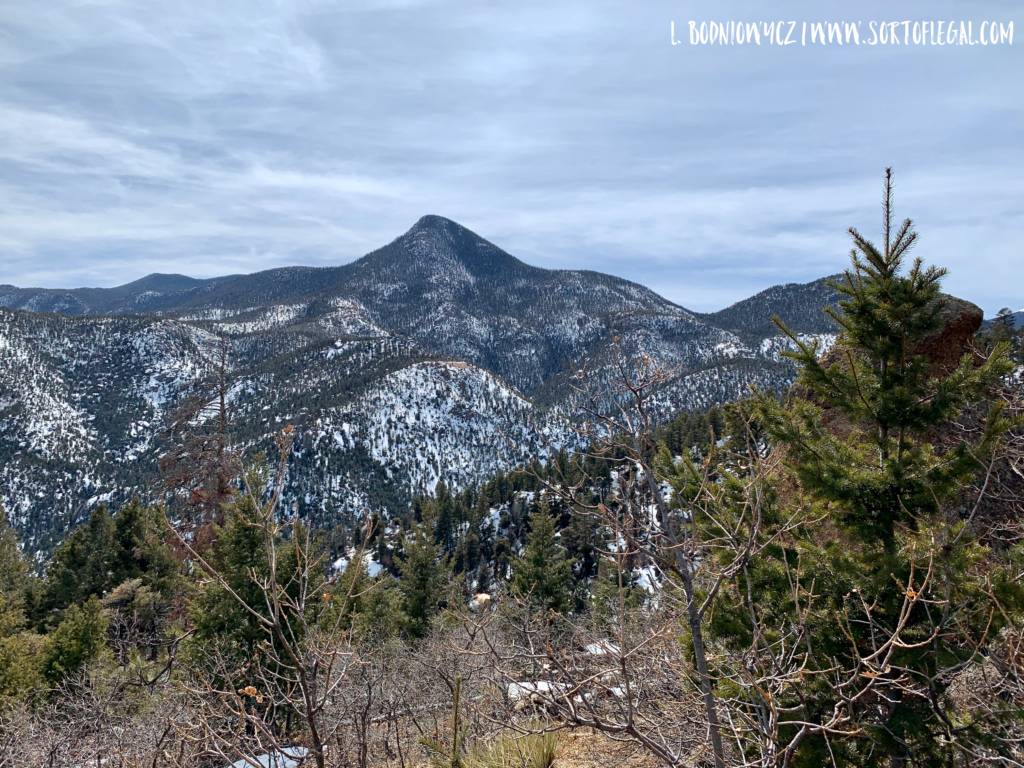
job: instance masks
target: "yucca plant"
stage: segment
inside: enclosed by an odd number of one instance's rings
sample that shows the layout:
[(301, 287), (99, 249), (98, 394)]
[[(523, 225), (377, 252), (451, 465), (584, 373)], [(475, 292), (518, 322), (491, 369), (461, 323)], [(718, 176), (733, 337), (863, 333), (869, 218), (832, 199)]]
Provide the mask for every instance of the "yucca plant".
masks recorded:
[(469, 768), (464, 761), (466, 728), (460, 725), (459, 714), (460, 716), (462, 676), (456, 676), (453, 697), (453, 721), (451, 741), (447, 746), (438, 741), (424, 737), (418, 740), (428, 751), (431, 765), (437, 768)]
[[(553, 764), (558, 742), (557, 734), (552, 732), (545, 733), (531, 733), (521, 736), (505, 734), (482, 750), (474, 753), (467, 758), (464, 768), (550, 768)], [(527, 726), (531, 730), (541, 730), (544, 726), (538, 722)]]

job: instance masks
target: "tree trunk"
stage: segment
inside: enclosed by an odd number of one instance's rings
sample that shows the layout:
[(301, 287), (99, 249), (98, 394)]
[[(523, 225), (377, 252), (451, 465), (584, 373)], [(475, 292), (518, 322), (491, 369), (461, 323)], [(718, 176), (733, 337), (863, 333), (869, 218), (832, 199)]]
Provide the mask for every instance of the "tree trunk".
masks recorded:
[[(700, 683), (715, 760), (715, 768), (725, 768), (724, 753), (717, 713), (716, 700), (709, 675), (701, 625), (689, 562), (683, 554), (669, 517), (667, 505), (655, 478), (652, 469), (644, 463), (642, 464), (649, 488), (657, 504), (662, 526), (672, 548), (683, 583), (687, 603), (688, 623), (690, 628), (695, 660), (700, 679)], [(634, 439), (634, 447), (638, 456), (644, 455)]]

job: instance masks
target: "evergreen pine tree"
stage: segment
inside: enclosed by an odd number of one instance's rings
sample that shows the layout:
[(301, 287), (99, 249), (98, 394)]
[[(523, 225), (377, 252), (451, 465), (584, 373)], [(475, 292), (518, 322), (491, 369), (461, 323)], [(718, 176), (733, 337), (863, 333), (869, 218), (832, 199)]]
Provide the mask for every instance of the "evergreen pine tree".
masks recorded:
[(508, 580), (513, 554), (509, 540), (505, 537), (500, 537), (495, 540), (494, 544), (492, 561), (493, 567), (492, 575), (495, 584), (500, 585), (505, 584)]
[(104, 596), (122, 583), (131, 579), (142, 579), (143, 584), (168, 598), (174, 587), (177, 571), (173, 558), (163, 539), (162, 516), (158, 507), (143, 505), (137, 498), (125, 504), (113, 517), (102, 503), (93, 511), (88, 522), (74, 531), (57, 549), (47, 571), (46, 579), (32, 608), (34, 622), (42, 628), (53, 628), (59, 623), (65, 610), (72, 605), (84, 603), (90, 596)]
[(6, 510), (0, 504), (0, 596), (5, 597), (17, 594), (24, 585), (24, 580), (28, 571), (28, 565), (24, 560), (20, 551), (17, 532), (10, 526)]
[(443, 480), (438, 482), (435, 491), (435, 497), (427, 506), (432, 507), (425, 516), (433, 522), (434, 542), (440, 546), (447, 555), (454, 553), (456, 542), (456, 520), (455, 501)]
[(1007, 336), (1012, 334), (1015, 328), (1014, 315), (1013, 311), (1006, 307), (1002, 307), (998, 312), (992, 323), (994, 333), (998, 333), (1001, 336)]
[(983, 343), (988, 347), (1003, 343), (1010, 347), (1012, 359), (1019, 363), (1021, 359), (1022, 330), (1015, 323), (1014, 313), (1008, 308), (1002, 308), (992, 322), (990, 331), (986, 334), (981, 334)]
[[(1002, 346), (980, 365), (968, 353), (952, 371), (938, 370), (919, 350), (921, 341), (940, 328), (945, 298), (938, 291), (945, 270), (924, 267), (918, 258), (903, 275), (905, 257), (918, 238), (909, 219), (893, 226), (891, 173), (887, 169), (884, 201), (884, 246), (877, 247), (853, 229), (852, 269), (831, 286), (846, 297), (838, 309), (826, 308), (841, 329), (831, 364), (819, 361), (816, 348), (787, 331), (799, 350), (792, 355), (800, 370), (798, 384), (810, 397), (798, 397), (786, 408), (763, 392), (756, 401), (759, 421), (780, 447), (799, 489), (792, 509), (807, 509), (818, 523), (804, 528), (740, 576), (736, 591), (721, 596), (743, 604), (718, 608), (714, 628), (724, 642), (751, 642), (756, 628), (746, 618), (758, 614), (764, 643), (780, 640), (765, 627), (779, 631), (805, 619), (807, 656), (799, 694), (776, 704), (794, 707), (796, 721), (825, 720), (834, 711), (845, 712), (847, 737), (813, 735), (799, 742), (790, 764), (811, 767), (837, 760), (850, 765), (952, 765), (957, 740), (986, 725), (972, 722), (971, 713), (953, 712), (946, 694), (954, 672), (978, 659), (1013, 614), (1019, 616), (1024, 596), (1008, 565), (1014, 552), (995, 553), (982, 545), (959, 503), (1011, 425), (995, 405), (989, 408), (981, 434), (969, 437), (948, 428), (971, 404), (982, 402), (987, 388), (1010, 369)], [(823, 407), (843, 416), (852, 429), (847, 436), (825, 426)], [(783, 748), (802, 731), (800, 724), (778, 729)], [(803, 602), (794, 605), (791, 581), (796, 563)], [(832, 681), (852, 675), (844, 703)], [(872, 656), (874, 648), (898, 636), (885, 655)]]
[(47, 638), (42, 653), (42, 675), (49, 683), (58, 683), (64, 678), (82, 670), (104, 650), (108, 621), (98, 597), (92, 595), (83, 605), (71, 605), (63, 613), (63, 620)]
[(6, 637), (22, 627), (24, 619), (22, 613), (23, 594), (28, 570), (28, 566), (21, 554), (16, 531), (9, 525), (6, 512), (0, 505), (0, 638)]
[(165, 544), (164, 537), (165, 530), (162, 513), (158, 505), (144, 505), (137, 496), (120, 508), (114, 516), (114, 538), (108, 575), (111, 584), (115, 586), (131, 579), (141, 579), (143, 584), (168, 598), (176, 585), (178, 569), (169, 547)]
[(36, 686), (42, 638), (26, 630), (23, 593), (28, 582), (28, 565), (23, 558), (19, 549), (17, 533), (9, 525), (5, 510), (0, 505), (0, 703), (9, 698), (16, 697)]
[(545, 497), (529, 519), (531, 527), (524, 555), (513, 563), (513, 588), (518, 594), (528, 597), (544, 608), (564, 613), (570, 608), (572, 570), (563, 548), (557, 543), (555, 522)]
[(431, 530), (429, 518), (425, 523), (417, 526), (404, 540), (404, 556), (399, 567), (400, 575), (398, 586), (408, 634), (414, 638), (421, 638), (428, 632), (432, 621), (446, 604), (450, 593), (451, 574), (447, 557), (442, 557)]
[(83, 602), (91, 595), (100, 595), (114, 585), (108, 575), (113, 557), (115, 527), (106, 504), (99, 504), (91, 513), (88, 521), (74, 530), (56, 550), (49, 566), (38, 604), (33, 608), (37, 613), (32, 618), (41, 629), (53, 628), (58, 624), (65, 609), (74, 604)]

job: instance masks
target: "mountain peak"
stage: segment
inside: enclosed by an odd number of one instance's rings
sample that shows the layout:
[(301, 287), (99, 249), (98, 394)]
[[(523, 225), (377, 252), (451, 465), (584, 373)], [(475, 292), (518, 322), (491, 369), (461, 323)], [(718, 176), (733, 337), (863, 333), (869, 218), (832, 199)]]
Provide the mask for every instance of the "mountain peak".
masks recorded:
[(481, 244), (493, 249), (501, 251), (471, 230), (455, 221), (442, 216), (430, 214), (423, 216), (403, 235), (396, 241), (411, 240), (422, 242), (426, 240), (435, 242), (439, 246), (442, 242), (459, 251), (459, 256), (466, 256), (465, 251), (470, 250)]
[(179, 274), (161, 273), (152, 273), (134, 281), (117, 287), (117, 290), (128, 292), (147, 290), (163, 292), (186, 290), (202, 285), (208, 281)]
[(428, 214), (421, 217), (413, 226), (410, 231), (426, 229), (453, 228), (469, 231), (464, 227), (453, 220), (434, 214)]
[(407, 231), (388, 245), (369, 254), (356, 262), (363, 268), (385, 267), (383, 268), (446, 273), (455, 278), (460, 274), (468, 280), (484, 277), (492, 278), (539, 269), (525, 264), (457, 222), (442, 216), (432, 214), (423, 216)]

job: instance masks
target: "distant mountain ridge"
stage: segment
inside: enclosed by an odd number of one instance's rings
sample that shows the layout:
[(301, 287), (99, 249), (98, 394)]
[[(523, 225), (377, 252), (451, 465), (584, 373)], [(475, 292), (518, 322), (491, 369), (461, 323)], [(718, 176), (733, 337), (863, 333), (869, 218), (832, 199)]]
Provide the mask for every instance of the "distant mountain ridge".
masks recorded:
[[(152, 275), (117, 288), (68, 290), (0, 288), (0, 306), (68, 314), (143, 313), (194, 320), (235, 318), (234, 328), (258, 328), (260, 308), (275, 304), (290, 307), (288, 324), (297, 325), (336, 314), (343, 304), (369, 327), (414, 338), (430, 350), (483, 365), (528, 393), (543, 388), (564, 369), (568, 359), (600, 358), (612, 328), (629, 343), (656, 336), (670, 346), (665, 355), (688, 369), (731, 355), (720, 351), (745, 346), (755, 349), (762, 340), (780, 335), (769, 319), (776, 310), (801, 333), (827, 333), (835, 331), (819, 310), (834, 297), (821, 280), (803, 285), (776, 286), (717, 313), (701, 314), (688, 311), (639, 284), (597, 272), (574, 270), (549, 270), (527, 265), (468, 229), (440, 216), (423, 216), (407, 233), (352, 263), (335, 268), (285, 267), (246, 275), (197, 280), (178, 275)], [(564, 391), (545, 397), (546, 401), (556, 401)]]
[(88, 288), (64, 289), (20, 288), (10, 285), (0, 285), (0, 306), (43, 312), (72, 314), (150, 313), (182, 304), (190, 298), (209, 291), (217, 285), (237, 279), (237, 275), (202, 280), (177, 274), (153, 273), (130, 283), (112, 288)]
[[(108, 288), (43, 289), (0, 285), (0, 307), (65, 314), (184, 313), (189, 310), (213, 307), (234, 308), (305, 298), (333, 291), (378, 292), (383, 280), (385, 298), (394, 298), (386, 288), (388, 276), (398, 275), (398, 280), (413, 288), (435, 282), (440, 275), (455, 282), (451, 297), (463, 301), (477, 297), (482, 304), (489, 298), (471, 290), (458, 290), (481, 280), (493, 283), (520, 280), (556, 283), (568, 275), (591, 285), (609, 282), (630, 287), (635, 294), (661, 308), (683, 309), (643, 286), (624, 279), (586, 270), (550, 270), (528, 265), (455, 222), (437, 215), (427, 215), (394, 241), (349, 264), (336, 267), (282, 267), (250, 274), (199, 279), (177, 274), (154, 273), (124, 285)], [(716, 313), (689, 313), (723, 327), (732, 324), (744, 332), (755, 330), (740, 317), (743, 308), (781, 300), (807, 302), (823, 292), (825, 278), (810, 283), (775, 286)], [(820, 319), (804, 313), (800, 321), (812, 324)], [(757, 331), (772, 330), (762, 323)]]
[(659, 418), (669, 418), (681, 409), (702, 409), (746, 394), (750, 385), (779, 390), (793, 381), (793, 367), (778, 355), (791, 344), (764, 320), (774, 313), (828, 345), (834, 336), (814, 313), (832, 298), (818, 283), (774, 287), (718, 313), (695, 315), (638, 283), (591, 271), (548, 270), (528, 265), (445, 217), (424, 216), (404, 235), (348, 265), (323, 268), (291, 267), (200, 281), (179, 275), (153, 275), (117, 288), (58, 290), (0, 288), (0, 498), (34, 549), (46, 550), (87, 508), (110, 494), (158, 494), (156, 459), (167, 448), (165, 426), (179, 399), (194, 382), (211, 378), (222, 342), (229, 353), (236, 438), (245, 446), (267, 446), (274, 429), (293, 422), (301, 434), (289, 474), (289, 491), (300, 512), (325, 525), (370, 511), (405, 507), (413, 492), (429, 492), (440, 479), (457, 488), (507, 466), (510, 443), (527, 455), (574, 442), (577, 401), (568, 362), (585, 363), (596, 386), (607, 387), (617, 373), (612, 338), (622, 356), (646, 355), (667, 372), (653, 403)]
[(828, 285), (828, 281), (838, 279), (842, 275), (834, 275), (803, 284), (791, 283), (772, 287), (717, 312), (696, 315), (706, 322), (734, 333), (747, 343), (755, 344), (766, 338), (777, 335), (780, 331), (771, 318), (776, 315), (790, 328), (802, 333), (819, 334), (834, 333), (838, 330), (834, 322), (822, 312), (824, 306), (837, 304), (842, 296)]

